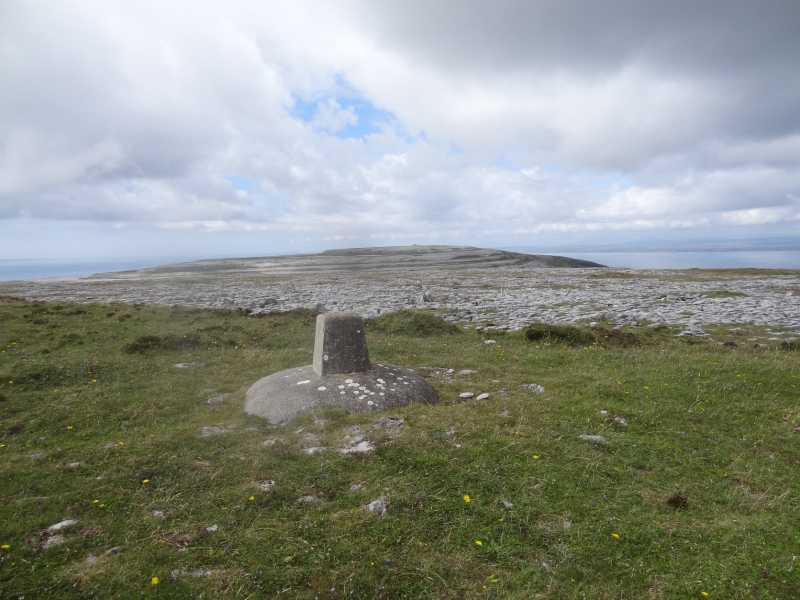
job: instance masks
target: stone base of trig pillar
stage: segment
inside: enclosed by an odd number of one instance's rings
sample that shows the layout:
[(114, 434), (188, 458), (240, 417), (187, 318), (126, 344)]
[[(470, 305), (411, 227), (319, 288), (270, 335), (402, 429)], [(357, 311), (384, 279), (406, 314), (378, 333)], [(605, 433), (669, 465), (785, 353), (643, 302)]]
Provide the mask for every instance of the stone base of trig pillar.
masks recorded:
[(318, 315), (316, 321), (316, 329), (314, 350), (312, 367), (317, 376), (336, 374), (362, 372), (367, 372), (370, 367), (363, 318), (351, 313), (328, 313)]
[(364, 323), (357, 315), (346, 313), (328, 313), (317, 317), (313, 364), (286, 370), (266, 376), (251, 386), (246, 395), (245, 412), (268, 419), (272, 423), (283, 423), (302, 413), (319, 408), (340, 408), (350, 412), (378, 411), (414, 403), (435, 404), (439, 399), (437, 393), (425, 380), (410, 369), (383, 363), (370, 364), (368, 355)]

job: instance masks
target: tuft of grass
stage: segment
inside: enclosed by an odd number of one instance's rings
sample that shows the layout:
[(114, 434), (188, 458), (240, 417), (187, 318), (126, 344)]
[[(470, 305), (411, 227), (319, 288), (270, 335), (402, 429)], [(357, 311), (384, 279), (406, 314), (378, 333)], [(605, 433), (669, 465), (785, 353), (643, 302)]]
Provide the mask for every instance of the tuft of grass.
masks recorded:
[(530, 325), (526, 328), (524, 333), (525, 337), (528, 341), (562, 344), (577, 347), (589, 346), (597, 343), (597, 338), (591, 330), (576, 326), (570, 325), (558, 325), (543, 323), (535, 323)]
[(124, 351), (130, 354), (143, 354), (155, 352), (193, 350), (199, 348), (202, 342), (199, 336), (192, 334), (183, 335), (181, 336), (169, 334), (165, 335), (144, 335), (139, 337), (130, 343), (124, 346)]
[(387, 313), (366, 321), (367, 330), (379, 333), (417, 337), (454, 334), (461, 330), (458, 326), (445, 320), (431, 312), (420, 310), (402, 310), (394, 312)]

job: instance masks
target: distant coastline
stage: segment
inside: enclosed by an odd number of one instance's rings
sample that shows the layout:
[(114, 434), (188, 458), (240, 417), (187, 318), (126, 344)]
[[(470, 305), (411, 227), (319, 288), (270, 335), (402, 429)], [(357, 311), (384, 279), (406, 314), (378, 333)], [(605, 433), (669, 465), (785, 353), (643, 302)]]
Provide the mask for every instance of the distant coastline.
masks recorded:
[(89, 276), (96, 273), (137, 269), (156, 266), (187, 259), (171, 257), (157, 257), (159, 258), (123, 259), (90, 258), (84, 259), (0, 259), (0, 281), (13, 281), (17, 280), (32, 281), (59, 278), (72, 278)]
[[(705, 249), (638, 249), (630, 252), (614, 249), (551, 250), (525, 246), (503, 246), (502, 250), (532, 254), (561, 255), (576, 259), (593, 261), (614, 268), (651, 269), (722, 268), (757, 268), (800, 269), (800, 248), (774, 249), (749, 248), (732, 250), (723, 246)], [(24, 280), (29, 281), (63, 278), (85, 277), (98, 273), (116, 272), (198, 260), (198, 257), (158, 257), (141, 259), (129, 258), (117, 259), (97, 258), (63, 260), (59, 259), (0, 259), (0, 281)], [(281, 254), (265, 252), (264, 255), (276, 256)], [(206, 257), (210, 260), (228, 257)]]

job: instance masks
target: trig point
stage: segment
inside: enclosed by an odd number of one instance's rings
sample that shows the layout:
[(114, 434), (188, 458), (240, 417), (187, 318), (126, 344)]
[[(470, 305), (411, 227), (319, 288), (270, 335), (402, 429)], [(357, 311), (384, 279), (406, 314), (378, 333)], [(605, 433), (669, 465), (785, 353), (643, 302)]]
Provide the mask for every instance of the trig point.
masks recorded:
[(411, 369), (380, 363), (371, 364), (368, 355), (364, 322), (359, 316), (349, 313), (328, 313), (317, 316), (313, 364), (278, 372), (260, 379), (247, 392), (245, 412), (268, 419), (272, 423), (282, 423), (306, 411), (324, 407), (339, 407), (351, 412), (375, 411), (415, 403), (433, 404), (438, 402), (438, 395), (431, 386)]
[(364, 322), (359, 316), (349, 313), (329, 313), (318, 315), (316, 321), (316, 329), (313, 359), (313, 370), (319, 376), (345, 373), (366, 372), (370, 367), (366, 341)]

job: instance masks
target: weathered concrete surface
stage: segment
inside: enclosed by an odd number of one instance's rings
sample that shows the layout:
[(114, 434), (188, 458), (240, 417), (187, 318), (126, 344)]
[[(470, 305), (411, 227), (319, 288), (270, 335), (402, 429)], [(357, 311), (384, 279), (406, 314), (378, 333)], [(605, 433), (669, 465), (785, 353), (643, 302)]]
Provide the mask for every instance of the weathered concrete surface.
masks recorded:
[(302, 413), (318, 408), (337, 407), (352, 412), (378, 411), (414, 403), (436, 404), (439, 400), (437, 393), (429, 384), (411, 369), (376, 362), (367, 372), (318, 376), (310, 365), (283, 371), (265, 377), (255, 383), (246, 394), (245, 413), (265, 418), (275, 424), (283, 423)]
[(366, 372), (370, 367), (363, 319), (354, 313), (329, 313), (318, 315), (316, 321), (315, 343), (312, 366), (316, 375), (321, 376), (331, 374)]

